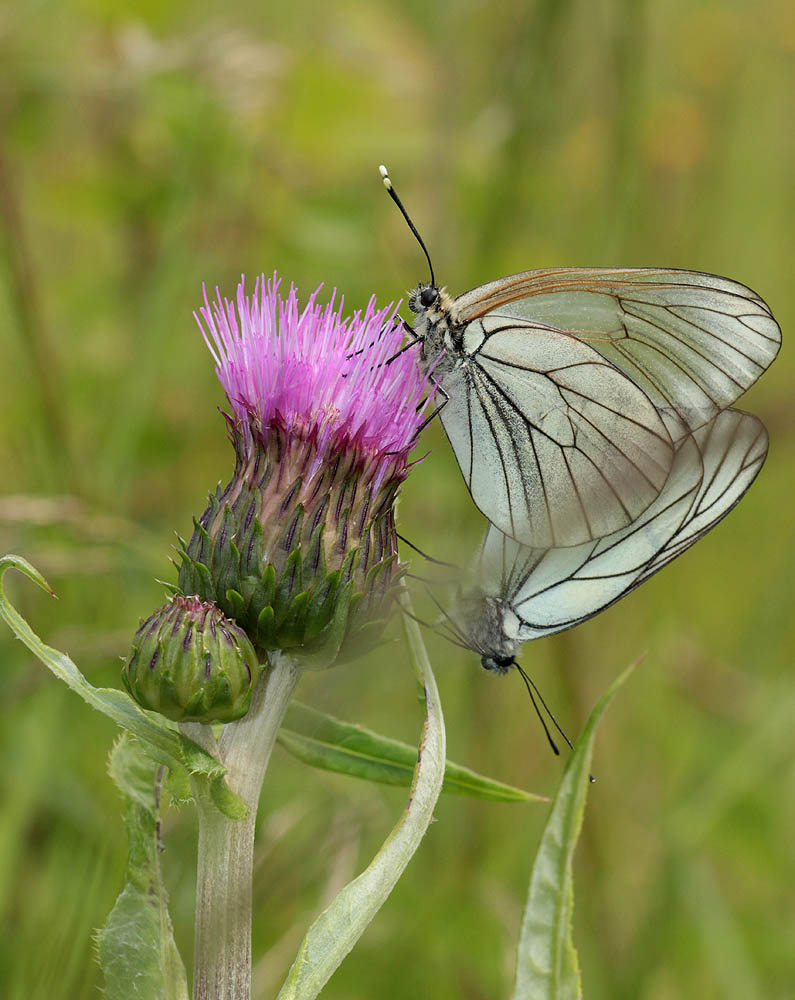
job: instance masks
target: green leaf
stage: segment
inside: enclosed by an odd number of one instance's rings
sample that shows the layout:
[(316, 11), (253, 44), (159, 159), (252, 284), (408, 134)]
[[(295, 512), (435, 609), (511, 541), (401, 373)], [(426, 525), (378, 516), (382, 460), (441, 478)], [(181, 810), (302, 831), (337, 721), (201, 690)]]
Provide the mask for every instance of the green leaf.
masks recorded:
[(242, 799), (230, 789), (224, 777), (220, 775), (209, 782), (209, 790), (211, 799), (220, 812), (232, 820), (242, 820), (249, 814), (249, 809)]
[[(277, 1000), (313, 1000), (359, 938), (388, 896), (419, 845), (433, 816), (433, 810), (441, 790), (444, 774), (445, 750), (445, 732), (438, 692), (417, 623), (404, 615), (403, 622), (415, 671), (422, 679), (427, 707), (419, 754), (406, 810), (367, 869), (343, 889), (309, 929)], [(408, 594), (404, 587), (404, 599), (408, 605)]]
[(187, 975), (174, 941), (159, 861), (160, 848), (158, 842), (159, 790), (162, 771), (131, 736), (122, 733), (111, 753), (109, 772), (125, 798), (129, 852), (124, 888), (118, 897), (105, 926), (97, 935), (97, 950), (105, 981), (105, 996), (110, 1000), (127, 1000), (136, 996), (144, 1000), (188, 1000)]
[[(217, 601), (218, 596), (214, 580), (207, 565), (203, 562), (192, 560), (191, 565), (193, 572), (193, 587), (196, 593), (202, 600), (209, 601)], [(180, 579), (180, 587), (183, 583)]]
[[(213, 782), (225, 774), (225, 768), (209, 753), (178, 732), (175, 726), (163, 717), (153, 713), (146, 713), (122, 690), (111, 688), (96, 688), (88, 682), (69, 657), (44, 643), (9, 602), (4, 587), (4, 576), (8, 569), (17, 569), (53, 596), (53, 592), (41, 574), (23, 558), (11, 554), (0, 558), (0, 614), (14, 633), (54, 675), (65, 683), (92, 707), (100, 711), (141, 740), (147, 751), (155, 760), (176, 772), (175, 777), (182, 786), (186, 786), (188, 774)], [(233, 803), (234, 794), (230, 790), (227, 796), (219, 796), (216, 801), (228, 803), (231, 810), (238, 810), (243, 803)]]
[(516, 982), (513, 1000), (578, 1000), (582, 996), (578, 963), (572, 937), (573, 893), (572, 858), (582, 822), (596, 726), (600, 717), (633, 669), (632, 666), (620, 675), (597, 704), (566, 766), (536, 857), (531, 875), (528, 899), (523, 918), (518, 949)]
[(238, 622), (243, 621), (246, 610), (246, 605), (243, 596), (236, 590), (230, 587), (225, 594), (227, 606), (230, 612), (229, 617)]
[(250, 606), (259, 609), (270, 607), (273, 602), (275, 592), (276, 582), (275, 569), (273, 565), (269, 563), (255, 583), (250, 600)]
[[(303, 762), (321, 769), (343, 773), (367, 780), (394, 785), (410, 786), (417, 760), (417, 748), (409, 744), (383, 736), (361, 726), (344, 722), (297, 702), (292, 702), (278, 738), (283, 747)], [(443, 792), (506, 802), (549, 801), (543, 797), (480, 775), (466, 768), (446, 761)]]

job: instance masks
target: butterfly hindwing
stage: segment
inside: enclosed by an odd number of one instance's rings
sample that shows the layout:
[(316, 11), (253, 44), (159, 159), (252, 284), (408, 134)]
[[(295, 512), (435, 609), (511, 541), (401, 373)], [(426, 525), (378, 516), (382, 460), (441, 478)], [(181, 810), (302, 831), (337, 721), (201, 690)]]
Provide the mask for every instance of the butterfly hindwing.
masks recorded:
[(767, 435), (761, 422), (752, 415), (729, 409), (680, 442), (668, 481), (656, 500), (631, 525), (599, 540), (567, 548), (527, 548), (491, 526), (484, 542), (477, 565), (478, 585), (484, 596), (506, 603), (516, 618), (516, 634), (512, 637), (522, 642), (564, 630), (603, 611), (686, 550), (729, 513), (751, 485), (766, 457)]

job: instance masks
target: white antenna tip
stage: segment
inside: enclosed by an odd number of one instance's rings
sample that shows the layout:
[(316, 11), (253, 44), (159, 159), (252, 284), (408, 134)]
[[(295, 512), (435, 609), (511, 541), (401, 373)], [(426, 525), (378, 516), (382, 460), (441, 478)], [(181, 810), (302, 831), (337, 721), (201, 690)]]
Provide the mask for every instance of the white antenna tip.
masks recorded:
[(383, 181), (384, 185), (387, 189), (391, 189), (392, 185), (388, 173), (386, 166), (382, 164), (379, 167), (379, 171)]

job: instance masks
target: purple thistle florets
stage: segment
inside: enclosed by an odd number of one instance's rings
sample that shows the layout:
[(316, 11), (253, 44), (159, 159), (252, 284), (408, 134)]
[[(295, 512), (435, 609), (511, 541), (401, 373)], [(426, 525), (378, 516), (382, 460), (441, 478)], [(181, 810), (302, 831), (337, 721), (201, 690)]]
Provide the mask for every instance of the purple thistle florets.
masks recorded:
[(232, 410), (226, 417), (236, 457), (235, 473), (226, 487), (219, 487), (181, 551), (179, 590), (215, 603), (244, 629), (260, 654), (289, 649), (304, 666), (323, 666), (368, 647), (379, 635), (400, 578), (394, 508), (398, 490), (410, 470), (409, 454), (421, 424), (429, 384), (411, 349), (401, 353), (405, 331), (394, 306), (378, 309), (373, 298), (365, 310), (344, 318), (334, 292), (328, 305), (317, 304), (318, 288), (301, 309), (294, 286), (282, 299), (276, 274), (268, 281), (262, 275), (249, 296), (241, 280), (235, 302), (207, 298), (196, 316)]
[(211, 306), (207, 294), (196, 318), (215, 363), (215, 370), (229, 400), (235, 418), (250, 445), (250, 434), (266, 435), (274, 427), (290, 436), (313, 439), (316, 448), (315, 467), (334, 455), (354, 448), (378, 465), (377, 480), (406, 462), (422, 419), (422, 401), (428, 385), (411, 351), (400, 353), (404, 337), (403, 325), (392, 303), (378, 310), (373, 296), (364, 311), (343, 318), (344, 297), (335, 308), (336, 288), (325, 306), (316, 302), (322, 286), (313, 292), (301, 310), (293, 284), (285, 300), (279, 293), (280, 280), (275, 275), (267, 281), (263, 275), (256, 281), (253, 295), (246, 295), (244, 278), (238, 286), (235, 303), (221, 297), (220, 290)]

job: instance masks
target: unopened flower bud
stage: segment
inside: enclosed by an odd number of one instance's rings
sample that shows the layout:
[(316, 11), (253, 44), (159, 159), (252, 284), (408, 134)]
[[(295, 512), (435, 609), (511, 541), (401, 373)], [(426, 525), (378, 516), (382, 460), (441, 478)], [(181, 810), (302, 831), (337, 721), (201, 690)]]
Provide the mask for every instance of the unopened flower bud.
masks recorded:
[(144, 708), (156, 711), (174, 721), (225, 722), (240, 718), (248, 711), (252, 692), (261, 671), (256, 654), (244, 631), (226, 617), (214, 603), (201, 601), (198, 597), (175, 596), (144, 621), (133, 638), (131, 655), (122, 672), (123, 682), (134, 699)]

